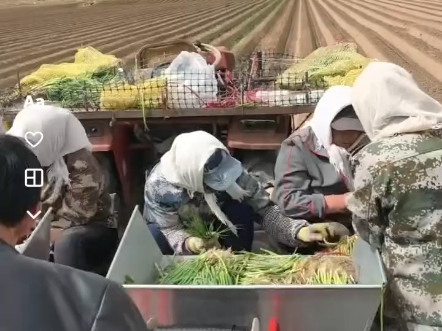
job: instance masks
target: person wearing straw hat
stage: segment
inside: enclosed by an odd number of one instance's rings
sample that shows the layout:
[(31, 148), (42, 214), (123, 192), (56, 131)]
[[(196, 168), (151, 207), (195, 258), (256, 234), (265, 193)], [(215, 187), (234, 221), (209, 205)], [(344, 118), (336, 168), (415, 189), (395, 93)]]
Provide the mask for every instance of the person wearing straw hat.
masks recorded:
[[(86, 133), (81, 123), (69, 110), (53, 106), (41, 105), (31, 105), (20, 111), (15, 118), (12, 126), (6, 134), (30, 140), (34, 140), (32, 150), (36, 155), (46, 172), (46, 181), (41, 193), (42, 214), (52, 206), (55, 214), (55, 219), (52, 225), (59, 238), (54, 238), (54, 259), (56, 263), (64, 264), (80, 269), (105, 275), (118, 245), (118, 234), (111, 210), (111, 198), (99, 164), (91, 152), (91, 146)], [(28, 133), (41, 133), (41, 135), (29, 135)]]
[(427, 330), (442, 331), (442, 189), (442, 105), (421, 90), (409, 72), (393, 63), (373, 62), (368, 65), (357, 79), (352, 89), (352, 103), (356, 113), (365, 131), (372, 142), (363, 148), (355, 158), (354, 191), (348, 195), (346, 203), (348, 209), (352, 212), (354, 227), (360, 237), (381, 252), (388, 280), (384, 313), (385, 330), (416, 331)]
[(351, 102), (351, 94), (352, 88), (347, 86), (334, 86), (327, 90), (318, 103), (312, 118), (305, 127), (298, 130), (283, 142), (275, 166), (275, 180), (272, 198), (279, 206), (285, 215), (294, 218), (305, 218), (312, 222), (320, 222), (326, 219), (342, 222), (350, 227), (350, 219), (345, 204), (345, 194), (353, 189), (352, 174), (350, 163), (350, 154), (353, 154), (368, 142), (362, 126), (353, 109)]
[[(177, 136), (170, 149), (148, 175), (145, 186), (145, 201), (144, 216), (164, 252), (180, 254), (197, 254), (212, 247), (229, 247), (236, 251), (251, 250), (253, 238), (253, 225), (255, 221), (262, 223), (264, 229), (279, 242), (291, 247), (307, 246), (314, 242), (328, 240), (332, 237), (339, 238), (349, 233), (345, 227), (337, 223), (324, 223), (313, 225), (302, 219), (294, 219), (283, 216), (278, 207), (271, 202), (268, 194), (261, 185), (257, 178), (245, 171), (241, 163), (230, 155), (226, 147), (215, 137), (205, 131), (195, 131)], [(214, 220), (228, 232), (218, 240), (206, 241), (191, 234), (185, 227), (182, 209), (190, 205), (196, 206), (193, 210), (205, 221)], [(160, 233), (152, 230), (152, 225), (157, 226)], [(166, 250), (167, 243), (172, 249)]]

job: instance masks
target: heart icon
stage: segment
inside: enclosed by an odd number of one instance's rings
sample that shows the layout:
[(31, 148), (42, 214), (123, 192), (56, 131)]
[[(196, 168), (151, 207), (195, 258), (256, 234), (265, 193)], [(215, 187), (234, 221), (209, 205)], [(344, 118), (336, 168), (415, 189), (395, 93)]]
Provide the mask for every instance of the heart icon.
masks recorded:
[(43, 134), (40, 132), (26, 132), (25, 137), (26, 142), (34, 148), (40, 144), (42, 142), (43, 138)]

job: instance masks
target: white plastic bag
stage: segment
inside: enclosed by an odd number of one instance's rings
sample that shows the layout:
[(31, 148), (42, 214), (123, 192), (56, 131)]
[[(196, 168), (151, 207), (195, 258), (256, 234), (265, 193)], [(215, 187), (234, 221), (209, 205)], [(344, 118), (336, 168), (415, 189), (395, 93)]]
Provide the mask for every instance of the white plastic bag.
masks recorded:
[(189, 108), (202, 108), (206, 102), (212, 102), (216, 101), (218, 88), (215, 73), (214, 65), (208, 65), (205, 59), (198, 53), (183, 51), (173, 60), (169, 67), (165, 70), (164, 74), (167, 79), (167, 95), (168, 107), (177, 109), (180, 108), (184, 109)]

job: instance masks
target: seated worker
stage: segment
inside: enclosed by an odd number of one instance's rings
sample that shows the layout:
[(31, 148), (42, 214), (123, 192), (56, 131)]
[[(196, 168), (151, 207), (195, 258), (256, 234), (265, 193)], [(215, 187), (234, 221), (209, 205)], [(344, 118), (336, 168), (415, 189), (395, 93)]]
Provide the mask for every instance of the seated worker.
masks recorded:
[(341, 213), (346, 213), (345, 200), (345, 194), (352, 190), (352, 176), (349, 158), (350, 153), (354, 153), (368, 142), (362, 127), (351, 105), (351, 87), (343, 86), (335, 86), (328, 89), (318, 103), (312, 118), (306, 127), (299, 129), (283, 142), (275, 166), (275, 182), (271, 200), (276, 202), (286, 216), (294, 218), (303, 218), (313, 222), (326, 219), (338, 221), (350, 226), (350, 217)]
[(24, 256), (17, 252), (14, 247), (21, 239), (29, 234), (35, 222), (27, 213), (27, 210), (34, 214), (38, 211), (40, 187), (25, 187), (25, 170), (32, 168), (42, 168), (37, 158), (21, 139), (6, 135), (0, 135), (0, 248), (0, 301), (0, 330), (5, 331), (48, 331), (52, 330), (63, 331), (148, 331), (146, 324), (137, 308), (121, 286), (100, 276), (68, 267)]
[[(348, 235), (348, 230), (339, 223), (325, 223), (310, 225), (306, 220), (286, 218), (280, 212), (278, 207), (271, 202), (268, 195), (255, 177), (246, 172), (239, 161), (231, 157), (226, 147), (215, 137), (203, 131), (196, 131), (179, 135), (174, 141), (171, 148), (151, 171), (146, 180), (144, 217), (148, 223), (156, 224), (161, 232), (152, 230), (163, 251), (167, 253), (164, 242), (167, 241), (173, 251), (178, 254), (200, 253), (204, 250), (214, 246), (231, 247), (234, 251), (251, 250), (253, 238), (253, 221), (261, 222), (265, 230), (280, 242), (291, 247), (304, 246), (310, 243)], [(191, 203), (202, 210), (206, 207), (215, 218), (219, 224), (229, 231), (219, 242), (208, 242), (187, 233), (179, 210)], [(204, 221), (209, 221), (205, 216), (206, 212), (198, 213)]]
[[(100, 165), (91, 152), (91, 146), (85, 131), (78, 119), (68, 110), (51, 106), (34, 105), (26, 108), (19, 112), (7, 134), (19, 137), (25, 137), (27, 132), (42, 132), (43, 138), (40, 143), (32, 149), (47, 172), (47, 180), (41, 193), (42, 213), (52, 206), (55, 213), (54, 227), (60, 228), (59, 238), (55, 241), (54, 252), (54, 259), (55, 263), (65, 264), (75, 268), (98, 273), (104, 276), (112, 260), (118, 244), (118, 234), (111, 212), (111, 198), (108, 192)], [(33, 139), (38, 141), (41, 137), (37, 135), (27, 135), (27, 139)]]
[(355, 158), (356, 164), (354, 178), (355, 191), (348, 196), (347, 205), (353, 216), (353, 223), (359, 236), (381, 252), (388, 280), (384, 313), (384, 322), (385, 330), (413, 331), (420, 330), (442, 330), (442, 273), (442, 198), (442, 105), (420, 89), (409, 72), (393, 63), (374, 62), (369, 64), (356, 81), (352, 93), (352, 104), (368, 136), (372, 142), (361, 150)]

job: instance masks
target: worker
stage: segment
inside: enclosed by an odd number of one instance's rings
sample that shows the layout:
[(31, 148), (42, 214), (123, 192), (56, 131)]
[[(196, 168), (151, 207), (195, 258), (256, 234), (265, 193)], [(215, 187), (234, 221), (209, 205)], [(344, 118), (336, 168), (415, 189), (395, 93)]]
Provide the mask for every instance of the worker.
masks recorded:
[(5, 122), (3, 122), (3, 118), (4, 117), (0, 116), (0, 134), (4, 134), (6, 131), (5, 126)]
[(0, 298), (0, 321), (2, 331), (46, 331), (50, 330), (65, 331), (148, 331), (146, 324), (137, 308), (121, 286), (98, 275), (36, 259), (19, 254), (14, 247), (22, 238), (29, 235), (35, 221), (26, 213), (37, 214), (40, 195), (40, 187), (25, 187), (25, 173), (27, 169), (37, 169), (42, 168), (37, 158), (21, 139), (6, 135), (0, 135), (0, 249), (0, 290), (2, 294)]
[(25, 108), (18, 113), (8, 134), (28, 139), (34, 144), (33, 151), (46, 171), (46, 181), (41, 193), (42, 213), (52, 207), (54, 211), (55, 218), (52, 226), (60, 229), (53, 231), (56, 237), (54, 248), (54, 262), (105, 275), (118, 245), (118, 234), (111, 210), (111, 200), (100, 165), (91, 152), (91, 146), (84, 128), (75, 116), (68, 110), (57, 107), (44, 105), (32, 105)]
[[(348, 234), (348, 230), (339, 223), (322, 223), (311, 226), (307, 221), (285, 217), (281, 214), (278, 207), (271, 202), (268, 195), (255, 177), (246, 172), (239, 161), (232, 157), (225, 146), (212, 135), (203, 131), (195, 131), (177, 136), (168, 152), (163, 155), (160, 161), (147, 176), (145, 188), (145, 201), (144, 216), (147, 222), (157, 225), (163, 238), (158, 238), (158, 231), (155, 235), (158, 242), (164, 242), (164, 237), (175, 254), (197, 254), (212, 247), (228, 247), (235, 251), (251, 250), (253, 238), (253, 225), (255, 221), (261, 222), (265, 230), (280, 242), (291, 247), (302, 246), (315, 242), (338, 238)], [(180, 213), (183, 208), (196, 212), (206, 222), (211, 221), (209, 215), (214, 215), (216, 223), (227, 231), (219, 240), (204, 240), (192, 234), (185, 226), (186, 214)]]
[(442, 265), (442, 206), (441, 202), (442, 172), (442, 105), (421, 90), (409, 72), (393, 63), (373, 62), (368, 65), (355, 82), (352, 93), (352, 103), (365, 131), (372, 142), (359, 152), (355, 159), (354, 192), (347, 196), (347, 208), (353, 213), (353, 222), (358, 235), (374, 247), (380, 250), (389, 282), (386, 298), (384, 324), (387, 330), (442, 330), (442, 279), (441, 275)]
[(335, 86), (328, 89), (318, 103), (312, 118), (306, 127), (300, 128), (282, 143), (275, 165), (275, 180), (272, 198), (279, 206), (286, 216), (294, 218), (303, 218), (313, 222), (320, 222), (326, 219), (344, 223), (351, 228), (350, 215), (346, 215), (345, 194), (353, 189), (352, 176), (349, 156), (361, 148), (368, 140), (351, 104), (351, 87), (345, 86)]

